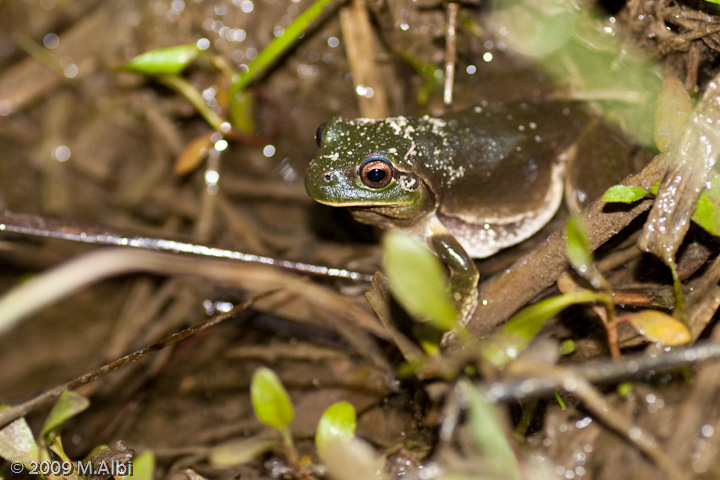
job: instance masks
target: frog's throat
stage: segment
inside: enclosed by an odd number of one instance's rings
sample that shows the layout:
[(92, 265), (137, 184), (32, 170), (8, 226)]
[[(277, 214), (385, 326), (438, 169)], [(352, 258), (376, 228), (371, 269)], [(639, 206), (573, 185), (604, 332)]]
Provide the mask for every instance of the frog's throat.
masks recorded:
[(484, 258), (494, 254), (500, 250), (522, 242), (536, 233), (552, 219), (562, 202), (563, 195), (565, 162), (558, 162), (552, 168), (551, 184), (540, 206), (533, 211), (507, 218), (489, 218), (476, 223), (469, 223), (459, 218), (438, 212), (438, 218), (453, 236), (454, 235), (472, 258)]

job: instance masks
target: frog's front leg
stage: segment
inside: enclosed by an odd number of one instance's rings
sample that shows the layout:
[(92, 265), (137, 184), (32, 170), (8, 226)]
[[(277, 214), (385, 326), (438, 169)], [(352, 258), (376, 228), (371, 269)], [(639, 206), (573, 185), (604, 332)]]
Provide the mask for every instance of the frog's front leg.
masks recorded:
[(479, 273), (473, 260), (457, 240), (439, 221), (435, 221), (431, 227), (431, 234), (430, 243), (438, 256), (447, 267), (450, 275), (449, 282), (452, 296), (460, 315), (460, 320), (464, 325), (469, 320), (477, 305), (478, 297), (478, 291)]

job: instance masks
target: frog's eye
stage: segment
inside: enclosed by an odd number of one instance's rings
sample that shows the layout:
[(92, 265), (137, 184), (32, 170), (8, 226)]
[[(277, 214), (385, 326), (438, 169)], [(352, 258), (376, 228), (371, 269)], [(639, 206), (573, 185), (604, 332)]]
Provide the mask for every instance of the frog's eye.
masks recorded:
[(371, 188), (382, 188), (389, 184), (393, 177), (393, 166), (387, 159), (380, 157), (371, 157), (363, 162), (359, 169), (359, 174), (364, 184)]
[(319, 126), (316, 131), (315, 135), (315, 139), (318, 146), (319, 147), (320, 147), (322, 142), (324, 133), (327, 125), (327, 122)]

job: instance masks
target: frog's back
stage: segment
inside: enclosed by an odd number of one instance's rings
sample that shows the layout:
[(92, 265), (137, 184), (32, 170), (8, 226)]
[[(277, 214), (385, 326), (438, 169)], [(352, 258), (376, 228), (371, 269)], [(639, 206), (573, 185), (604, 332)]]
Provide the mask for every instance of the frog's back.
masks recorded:
[(520, 104), (490, 104), (441, 117), (442, 126), (431, 142), (424, 146), (424, 164), (418, 167), (429, 170), (426, 178), (435, 179), (429, 186), (438, 199), (438, 217), (475, 257), (487, 256), (502, 248), (520, 242), (540, 229), (555, 213), (562, 199), (564, 158), (588, 120), (587, 114), (567, 103), (549, 102), (536, 104), (528, 102)]
[(435, 180), (430, 187), (439, 198), (442, 212), (448, 215), (476, 218), (506, 217), (523, 213), (539, 203), (544, 197), (552, 178), (553, 167), (562, 161), (562, 155), (573, 143), (587, 121), (587, 115), (565, 103), (550, 102), (541, 104), (523, 103), (512, 108), (503, 104), (493, 104), (447, 115), (440, 119), (445, 122), (443, 145), (437, 140), (425, 149), (432, 150), (426, 157), (424, 168), (433, 172), (425, 176)]

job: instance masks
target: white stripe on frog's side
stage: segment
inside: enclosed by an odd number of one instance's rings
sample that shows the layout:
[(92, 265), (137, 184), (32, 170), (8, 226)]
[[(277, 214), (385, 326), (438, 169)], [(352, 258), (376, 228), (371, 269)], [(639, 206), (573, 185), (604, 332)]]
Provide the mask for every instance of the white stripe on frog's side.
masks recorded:
[(525, 215), (518, 215), (511, 218), (487, 218), (484, 222), (476, 224), (467, 223), (460, 219), (438, 213), (438, 218), (448, 230), (459, 242), (472, 258), (484, 258), (492, 255), (500, 250), (522, 242), (537, 232), (552, 219), (562, 202), (564, 182), (565, 162), (560, 161), (552, 167), (551, 186), (539, 208)]

